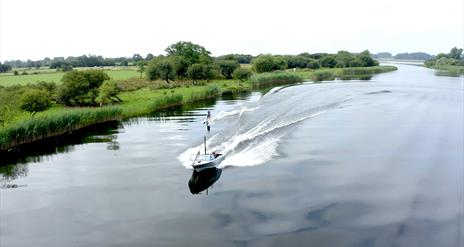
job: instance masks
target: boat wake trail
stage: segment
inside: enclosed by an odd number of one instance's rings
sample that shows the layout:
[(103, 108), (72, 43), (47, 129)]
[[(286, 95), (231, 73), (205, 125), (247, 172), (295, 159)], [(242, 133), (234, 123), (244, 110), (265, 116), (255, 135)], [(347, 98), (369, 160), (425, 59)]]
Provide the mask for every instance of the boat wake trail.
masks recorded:
[[(226, 126), (220, 132), (211, 137), (207, 141), (207, 149), (213, 151), (219, 152), (225, 155), (225, 160), (220, 164), (220, 168), (231, 166), (253, 166), (262, 164), (271, 159), (279, 155), (278, 150), (279, 144), (284, 137), (291, 132), (293, 126), (304, 120), (315, 117), (328, 111), (349, 100), (346, 95), (335, 94), (326, 88), (324, 89), (310, 85), (295, 86), (277, 89), (271, 91), (262, 97), (259, 101), (250, 103), (238, 109), (227, 112), (222, 112), (212, 119), (212, 122)], [(202, 147), (200, 143), (198, 146), (192, 147), (183, 152), (178, 158), (186, 168), (190, 168), (191, 164), (189, 160), (190, 155), (197, 153)]]

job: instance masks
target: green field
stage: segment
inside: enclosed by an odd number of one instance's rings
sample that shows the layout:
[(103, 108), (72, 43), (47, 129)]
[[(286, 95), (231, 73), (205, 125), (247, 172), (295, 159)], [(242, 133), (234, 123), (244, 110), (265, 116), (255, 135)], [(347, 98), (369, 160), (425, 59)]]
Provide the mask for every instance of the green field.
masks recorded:
[[(32, 69), (30, 70), (23, 70), (29, 73), (28, 75), (21, 75), (22, 70), (17, 72), (21, 74), (16, 76), (11, 73), (6, 73), (0, 74), (0, 86), (23, 85), (30, 83), (34, 83), (39, 81), (54, 82), (60, 84), (64, 72), (58, 72), (54, 70), (46, 69), (40, 69), (38, 70)], [(112, 79), (117, 80), (124, 80), (132, 78), (139, 78), (140, 74), (134, 68), (130, 67), (125, 67), (122, 69), (104, 68), (104, 70)], [(80, 69), (84, 69), (84, 68), (77, 68)], [(86, 70), (90, 68), (85, 68)], [(36, 74), (32, 74), (35, 72)]]

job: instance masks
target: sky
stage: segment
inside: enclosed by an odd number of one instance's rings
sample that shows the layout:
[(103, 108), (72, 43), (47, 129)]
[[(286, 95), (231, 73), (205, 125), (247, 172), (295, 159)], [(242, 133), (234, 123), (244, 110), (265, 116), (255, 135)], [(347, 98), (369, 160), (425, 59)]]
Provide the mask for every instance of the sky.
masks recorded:
[(385, 51), (393, 53), (422, 51), (432, 54), (447, 52), (454, 46), (464, 47), (464, 0), (458, 0), (308, 0), (269, 0), (265, 1), (251, 0), (169, 0), (164, 1), (136, 0), (0, 0), (0, 61), (15, 59), (26, 59), (37, 60), (45, 57), (76, 56), (87, 54), (101, 55), (107, 57), (132, 56), (135, 52), (144, 56), (149, 53), (156, 55), (163, 54), (166, 47), (178, 41), (189, 41), (202, 45), (216, 56), (231, 53), (239, 53), (256, 55), (261, 53), (286, 54), (347, 51), (358, 52), (367, 49), (374, 53)]

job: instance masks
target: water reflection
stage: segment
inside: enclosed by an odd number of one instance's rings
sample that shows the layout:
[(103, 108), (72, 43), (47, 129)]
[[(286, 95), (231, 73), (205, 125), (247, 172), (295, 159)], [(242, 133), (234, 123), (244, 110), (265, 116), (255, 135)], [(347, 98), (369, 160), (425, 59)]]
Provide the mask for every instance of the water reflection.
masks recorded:
[(338, 78), (341, 80), (371, 80), (373, 76), (372, 74), (362, 74), (360, 75), (343, 75)]
[(462, 71), (454, 70), (437, 70), (435, 73), (436, 76), (443, 76), (454, 77), (458, 77), (463, 76)]
[(17, 165), (12, 165), (0, 166), (0, 188), (14, 188), (21, 187), (24, 185), (20, 185), (12, 183), (10, 183), (20, 177), (26, 177), (29, 171), (28, 165), (26, 164), (19, 164)]
[(40, 141), (30, 144), (25, 144), (6, 152), (0, 152), (1, 161), (0, 162), (0, 175), (4, 174), (2, 166), (7, 166), (15, 164), (22, 164), (32, 162), (40, 162), (51, 157), (52, 156), (61, 153), (65, 153), (73, 151), (76, 145), (88, 143), (109, 143), (111, 147), (108, 149), (115, 150), (119, 149), (119, 145), (116, 141), (117, 135), (117, 129), (121, 127), (121, 122), (107, 122), (109, 123), (100, 124), (76, 131), (69, 135), (61, 136)]
[(188, 183), (190, 190), (191, 194), (198, 194), (203, 191), (208, 189), (211, 186), (220, 178), (223, 169), (219, 169), (214, 167), (212, 168), (206, 169), (199, 172), (194, 170), (190, 179)]

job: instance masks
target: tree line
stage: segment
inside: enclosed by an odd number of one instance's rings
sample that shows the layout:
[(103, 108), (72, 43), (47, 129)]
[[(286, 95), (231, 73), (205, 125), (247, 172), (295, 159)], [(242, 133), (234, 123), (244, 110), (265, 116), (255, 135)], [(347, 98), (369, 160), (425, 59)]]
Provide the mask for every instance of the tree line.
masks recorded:
[[(145, 75), (147, 81), (158, 80), (164, 80), (167, 84), (174, 80), (189, 80), (194, 84), (201, 80), (224, 79), (234, 79), (242, 81), (248, 80), (253, 73), (260, 73), (299, 68), (304, 69), (360, 67), (369, 67), (379, 65), (367, 50), (360, 53), (352, 53), (345, 51), (340, 51), (335, 54), (321, 53), (302, 53), (298, 55), (279, 55), (263, 54), (255, 57), (241, 54), (231, 54), (218, 57), (211, 56), (211, 52), (202, 46), (191, 42), (181, 41), (167, 47), (164, 55), (143, 57), (137, 54), (133, 56), (132, 61), (137, 64), (141, 76)], [(122, 90), (118, 83), (112, 80), (103, 70), (95, 69), (87, 70), (72, 70), (65, 73), (62, 78), (62, 85), (57, 85), (53, 82), (41, 82), (24, 86), (14, 86), (2, 89), (0, 84), (0, 98), (9, 99), (21, 98), (19, 104), (22, 109), (32, 114), (47, 109), (52, 106), (53, 102), (69, 106), (95, 106), (101, 104), (122, 102), (118, 95)], [(100, 56), (85, 56), (75, 58), (69, 57), (65, 59), (57, 58), (49, 61), (49, 67), (63, 68), (63, 63), (78, 66), (89, 65), (101, 66), (107, 60)], [(250, 63), (250, 68), (243, 68), (240, 63)], [(12, 65), (4, 64), (0, 68)], [(20, 97), (12, 96), (19, 93)], [(55, 65), (61, 61), (61, 65)]]
[(396, 59), (415, 60), (427, 60), (433, 58), (434, 56), (424, 52), (401, 53), (399, 53), (395, 55), (390, 54), (392, 53), (386, 52), (381, 52), (373, 55), (374, 58), (379, 59)]
[(455, 47), (451, 49), (449, 53), (441, 53), (437, 55), (433, 58), (426, 61), (424, 63), (426, 67), (432, 67), (446, 65), (460, 66), (464, 66), (464, 59), (463, 50), (464, 49)]

